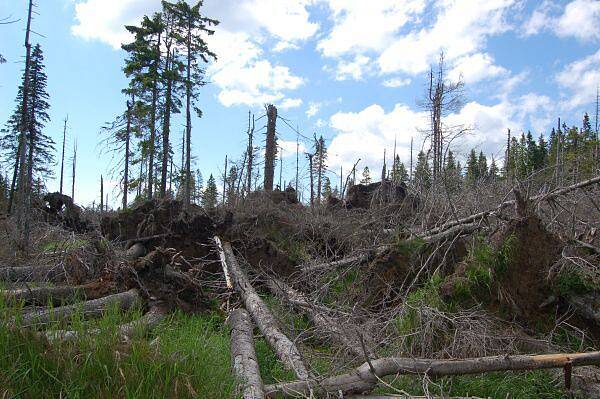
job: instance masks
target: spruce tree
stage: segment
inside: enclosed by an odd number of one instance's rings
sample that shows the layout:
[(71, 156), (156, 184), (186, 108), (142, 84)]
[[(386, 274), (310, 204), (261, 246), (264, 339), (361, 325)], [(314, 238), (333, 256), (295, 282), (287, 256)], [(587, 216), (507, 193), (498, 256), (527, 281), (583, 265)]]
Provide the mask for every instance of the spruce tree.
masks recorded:
[(332, 192), (331, 183), (329, 177), (325, 176), (324, 179), (322, 191), (322, 198), (325, 200), (331, 196), (332, 196)]
[(392, 171), (392, 181), (396, 184), (406, 184), (408, 181), (408, 173), (404, 164), (400, 159), (399, 155), (396, 155), (395, 160)]
[(420, 189), (426, 189), (430, 187), (431, 183), (431, 170), (429, 164), (428, 159), (426, 155), (423, 151), (419, 151), (417, 158), (417, 163), (415, 167), (414, 176), (414, 182), (416, 186)]
[(488, 172), (487, 159), (483, 152), (481, 150), (480, 152), (477, 163), (477, 167), (478, 179), (482, 180), (486, 180), (488, 176), (487, 175)]
[(471, 184), (476, 183), (480, 176), (480, 172), (478, 160), (476, 153), (474, 149), (472, 149), (469, 154), (467, 161), (467, 179)]
[(370, 171), (368, 166), (365, 166), (362, 173), (362, 178), (360, 182), (362, 184), (370, 184), (371, 182)]
[(217, 189), (216, 182), (212, 174), (211, 174), (207, 182), (207, 186), (202, 195), (202, 201), (201, 199), (202, 206), (206, 209), (213, 209), (216, 207), (218, 198), (218, 193)]

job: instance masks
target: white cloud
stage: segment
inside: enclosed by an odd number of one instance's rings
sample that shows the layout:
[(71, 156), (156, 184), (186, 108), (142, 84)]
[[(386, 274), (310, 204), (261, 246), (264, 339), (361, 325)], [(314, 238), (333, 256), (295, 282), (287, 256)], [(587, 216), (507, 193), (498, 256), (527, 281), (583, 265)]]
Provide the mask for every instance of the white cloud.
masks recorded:
[(595, 100), (596, 93), (596, 89), (600, 83), (600, 49), (596, 53), (576, 61), (569, 64), (556, 76), (556, 80), (561, 87), (569, 91), (568, 97), (564, 99), (563, 105), (569, 109), (584, 105), (591, 103)]
[(353, 61), (347, 61), (341, 60), (337, 66), (335, 79), (339, 81), (343, 81), (351, 78), (354, 80), (361, 80), (363, 77), (363, 75), (369, 72), (370, 58), (366, 56), (362, 55), (356, 55)]
[(509, 73), (508, 69), (495, 65), (493, 57), (486, 53), (475, 53), (475, 54), (463, 56), (456, 60), (454, 68), (449, 72), (448, 77), (453, 81), (457, 81), (461, 76), (465, 83), (469, 84), (494, 77), (505, 75)]
[(319, 112), (321, 105), (321, 103), (315, 102), (311, 102), (310, 101), (309, 106), (306, 112), (307, 117), (310, 118), (314, 116)]
[(299, 98), (287, 98), (279, 104), (279, 108), (286, 110), (292, 108), (296, 108), (302, 105), (303, 104), (303, 100)]
[(379, 67), (383, 73), (402, 72), (413, 74), (417, 74), (427, 70), (430, 64), (436, 59), (439, 52), (444, 49), (447, 61), (452, 61), (460, 57), (474, 53), (484, 48), (488, 36), (505, 32), (510, 26), (506, 20), (506, 13), (515, 4), (515, 0), (474, 0), (470, 1), (450, 0), (445, 0), (438, 5), (439, 11), (433, 26), (412, 31), (405, 35), (401, 36), (390, 46), (383, 51), (378, 60)]
[(409, 85), (412, 81), (408, 78), (390, 78), (392, 79), (388, 79), (383, 82), (383, 86), (392, 88), (396, 88)]
[(300, 154), (302, 154), (308, 150), (304, 142), (288, 141), (280, 139), (277, 142), (279, 147), (282, 149), (282, 153), (283, 157), (295, 156), (297, 149)]
[(534, 35), (547, 30), (551, 31), (559, 37), (573, 37), (580, 40), (587, 41), (591, 41), (600, 40), (600, 26), (596, 21), (600, 20), (600, 1), (596, 0), (575, 0), (568, 3), (560, 15), (557, 11), (561, 10), (556, 4), (548, 0), (544, 0), (534, 11), (523, 27), (525, 35)]

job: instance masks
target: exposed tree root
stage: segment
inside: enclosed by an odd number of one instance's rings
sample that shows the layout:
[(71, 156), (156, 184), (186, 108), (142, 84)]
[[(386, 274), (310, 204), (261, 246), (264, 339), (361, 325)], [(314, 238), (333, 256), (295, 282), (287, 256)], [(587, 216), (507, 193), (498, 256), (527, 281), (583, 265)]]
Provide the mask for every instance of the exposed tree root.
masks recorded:
[(44, 309), (44, 308), (27, 313), (23, 317), (20, 326), (25, 327), (41, 326), (49, 323), (53, 321), (69, 320), (80, 309), (85, 317), (100, 317), (109, 307), (117, 305), (120, 309), (128, 309), (139, 303), (141, 299), (136, 289), (132, 289), (128, 291), (72, 305), (63, 306), (50, 309)]
[(268, 308), (260, 298), (250, 283), (246, 275), (239, 265), (229, 242), (223, 242), (223, 247), (229, 271), (230, 271), (234, 288), (244, 301), (245, 307), (252, 316), (257, 325), (267, 341), (284, 365), (294, 372), (300, 380), (310, 378), (309, 373), (296, 346), (278, 327), (275, 319)]
[(485, 373), (494, 371), (525, 370), (571, 367), (600, 364), (600, 352), (536, 355), (495, 356), (457, 360), (447, 360), (398, 358), (394, 357), (377, 359), (365, 363), (348, 373), (319, 380), (313, 379), (269, 385), (264, 388), (268, 397), (274, 398), (280, 395), (295, 397), (309, 394), (314, 392), (322, 394), (338, 392), (346, 393), (361, 393), (371, 391), (383, 376), (402, 374), (425, 374), (432, 377)]
[(243, 399), (260, 399), (264, 398), (263, 384), (257, 359), (254, 346), (253, 331), (253, 325), (250, 316), (246, 310), (242, 309), (235, 309), (229, 316), (229, 323), (231, 327), (231, 353), (232, 367), (235, 375), (241, 388)]

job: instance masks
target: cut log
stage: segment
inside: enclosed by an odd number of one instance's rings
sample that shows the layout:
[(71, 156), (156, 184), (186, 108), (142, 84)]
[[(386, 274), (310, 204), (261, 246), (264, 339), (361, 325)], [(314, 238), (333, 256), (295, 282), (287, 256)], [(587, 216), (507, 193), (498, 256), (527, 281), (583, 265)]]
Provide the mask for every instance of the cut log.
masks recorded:
[(54, 321), (68, 320), (76, 313), (80, 310), (85, 317), (100, 317), (109, 308), (115, 305), (122, 309), (128, 309), (139, 303), (141, 299), (136, 289), (132, 289), (128, 291), (76, 304), (58, 307), (51, 309), (41, 309), (33, 311), (24, 315), (19, 326), (26, 327), (39, 326)]
[(32, 288), (13, 289), (7, 290), (0, 290), (0, 296), (6, 300), (18, 301), (22, 301), (28, 304), (40, 305), (45, 306), (51, 301), (55, 303), (63, 303), (75, 300), (86, 300), (98, 298), (97, 292), (84, 284), (79, 286), (36, 287)]
[(302, 294), (283, 282), (274, 278), (268, 277), (267, 284), (270, 290), (276, 295), (301, 309), (310, 319), (315, 326), (321, 331), (325, 333), (348, 351), (365, 360), (373, 358), (375, 354), (368, 348), (366, 348), (366, 354), (361, 342), (358, 328), (354, 326), (349, 326), (336, 317), (330, 317), (335, 312), (320, 305), (313, 304)]
[(241, 388), (243, 399), (264, 399), (263, 384), (254, 345), (253, 330), (253, 326), (251, 318), (247, 311), (243, 309), (236, 309), (230, 315), (228, 321), (231, 327), (231, 355), (232, 367), (237, 380)]
[[(118, 328), (118, 333), (121, 338), (125, 340), (131, 339), (137, 334), (144, 335), (158, 325), (166, 316), (166, 311), (162, 308), (158, 306), (154, 306), (140, 318), (128, 323), (120, 325)], [(64, 342), (76, 340), (83, 332), (68, 330), (54, 330), (41, 333), (49, 342)], [(99, 329), (91, 329), (93, 330), (84, 331), (83, 334), (97, 335), (102, 333), (105, 330)]]
[(0, 268), (0, 281), (12, 283), (21, 282), (62, 282), (66, 281), (67, 277), (65, 270), (59, 266), (22, 266), (20, 267), (4, 267)]
[(260, 298), (250, 283), (246, 275), (239, 265), (232, 249), (231, 245), (227, 242), (223, 242), (223, 247), (226, 260), (231, 275), (234, 288), (244, 301), (245, 307), (251, 315), (263, 335), (268, 343), (285, 366), (294, 372), (299, 379), (303, 380), (310, 377), (309, 373), (296, 346), (286, 335), (282, 333), (278, 327), (274, 317), (268, 308)]
[(394, 357), (377, 359), (363, 364), (349, 373), (326, 378), (320, 381), (313, 379), (269, 385), (265, 387), (267, 397), (273, 398), (279, 395), (295, 397), (307, 395), (311, 392), (321, 394), (341, 392), (347, 394), (368, 393), (376, 386), (380, 378), (390, 375), (409, 374), (425, 374), (431, 377), (487, 373), (498, 371), (561, 368), (568, 364), (572, 366), (600, 365), (600, 352), (582, 353), (535, 355), (496, 356), (456, 360), (447, 360), (398, 358)]

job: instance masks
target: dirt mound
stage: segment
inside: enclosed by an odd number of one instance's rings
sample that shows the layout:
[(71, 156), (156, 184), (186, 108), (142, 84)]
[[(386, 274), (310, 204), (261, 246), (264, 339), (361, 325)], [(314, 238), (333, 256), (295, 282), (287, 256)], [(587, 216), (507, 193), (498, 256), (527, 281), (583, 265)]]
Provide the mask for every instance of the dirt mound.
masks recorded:
[(258, 270), (262, 270), (270, 272), (280, 277), (288, 277), (296, 271), (296, 267), (289, 257), (287, 253), (278, 248), (276, 244), (267, 239), (261, 238), (256, 238), (250, 241), (246, 240), (238, 240), (233, 243), (236, 249), (240, 253), (241, 257)]
[(376, 204), (399, 203), (403, 201), (407, 196), (407, 190), (404, 184), (397, 185), (388, 180), (383, 180), (385, 181), (368, 184), (357, 184), (352, 186), (348, 191), (346, 198), (346, 208), (357, 208), (368, 209)]
[(215, 234), (216, 227), (214, 222), (200, 207), (192, 205), (189, 211), (183, 210), (183, 202), (174, 200), (154, 200), (146, 201), (130, 209), (125, 210), (113, 215), (103, 217), (101, 221), (101, 231), (106, 238), (112, 241), (126, 242), (128, 248), (137, 243), (143, 243), (148, 253), (159, 247), (168, 248), (175, 248), (188, 259), (206, 256), (210, 250), (202, 244), (208, 243)]
[(288, 187), (283, 191), (277, 189), (272, 191), (255, 191), (248, 194), (245, 200), (250, 202), (257, 201), (263, 201), (267, 200), (275, 204), (285, 203), (290, 204), (297, 204), (299, 203), (297, 194), (294, 188)]

